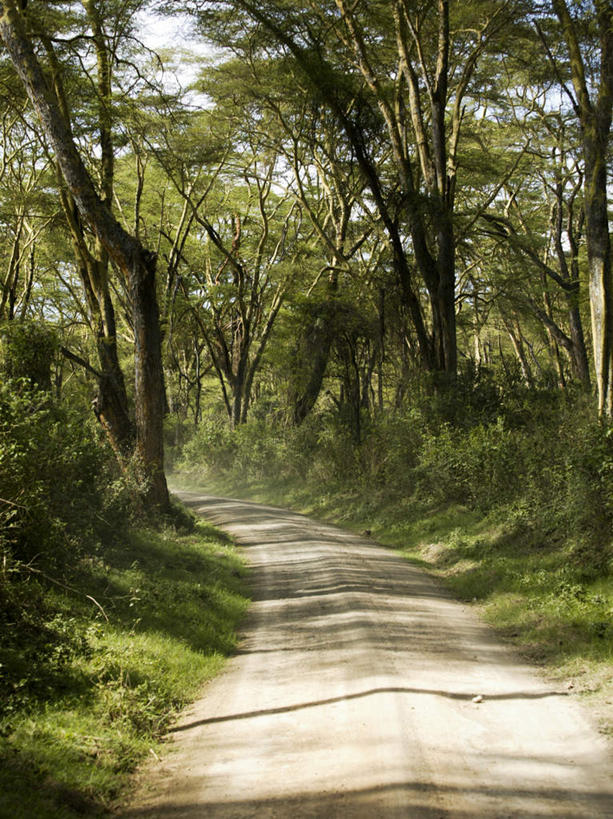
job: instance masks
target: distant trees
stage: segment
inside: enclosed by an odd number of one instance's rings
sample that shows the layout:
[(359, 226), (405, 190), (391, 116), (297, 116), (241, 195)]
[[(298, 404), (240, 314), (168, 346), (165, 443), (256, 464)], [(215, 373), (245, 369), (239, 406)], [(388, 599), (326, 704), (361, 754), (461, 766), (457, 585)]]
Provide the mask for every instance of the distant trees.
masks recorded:
[[(248, 0), (210, 5), (201, 18), (204, 35), (210, 30), (216, 42), (258, 54), (259, 47), (285, 64), (289, 61), (305, 79), (313, 104), (325, 106), (341, 128), (347, 153), (355, 159), (388, 244), (416, 356), (424, 369), (454, 375), (458, 364), (455, 322), (456, 244), (456, 203), (462, 132), (468, 115), (479, 108), (482, 91), (474, 79), (479, 62), (509, 22), (513, 3), (473, 3), (466, 7), (442, 0), (434, 5), (404, 2), (385, 4), (320, 4), (316, 7), (298, 4), (252, 3)], [(249, 34), (236, 35), (234, 26), (237, 18)], [(426, 302), (419, 293), (422, 287), (427, 291)]]

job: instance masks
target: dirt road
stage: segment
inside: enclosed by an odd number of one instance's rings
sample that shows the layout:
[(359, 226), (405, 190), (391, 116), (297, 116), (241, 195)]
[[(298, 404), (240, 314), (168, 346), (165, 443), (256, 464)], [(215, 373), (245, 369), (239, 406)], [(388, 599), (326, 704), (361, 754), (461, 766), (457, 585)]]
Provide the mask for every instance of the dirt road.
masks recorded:
[(238, 539), (252, 568), (253, 603), (238, 654), (175, 728), (173, 750), (152, 775), (154, 784), (125, 815), (155, 817), (390, 817), (469, 819), (534, 817), (613, 817), (613, 767), (608, 744), (592, 729), (569, 693), (546, 683), (496, 640), (469, 609), (450, 599), (433, 581), (389, 549), (290, 512), (249, 503), (180, 492), (181, 499)]

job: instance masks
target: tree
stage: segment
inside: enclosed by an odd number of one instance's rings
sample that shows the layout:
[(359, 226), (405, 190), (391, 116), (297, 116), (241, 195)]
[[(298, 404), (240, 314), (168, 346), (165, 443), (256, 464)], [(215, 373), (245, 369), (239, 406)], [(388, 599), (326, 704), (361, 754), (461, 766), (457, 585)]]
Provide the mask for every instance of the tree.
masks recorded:
[[(119, 359), (115, 310), (111, 295), (109, 255), (98, 237), (92, 242), (70, 191), (64, 183), (58, 166), (60, 200), (68, 229), (87, 308), (86, 317), (96, 341), (98, 369), (89, 368), (95, 373), (98, 389), (93, 406), (97, 417), (104, 429), (122, 467), (134, 449), (134, 428), (129, 412), (129, 405), (124, 376)], [(94, 0), (87, 0), (84, 4), (85, 20), (91, 30), (95, 57), (94, 67), (91, 71), (85, 70), (89, 86), (93, 89), (93, 130), (97, 131), (100, 159), (96, 162), (102, 201), (108, 208), (112, 207), (114, 188), (114, 151), (111, 108), (113, 64), (115, 60), (110, 45), (111, 40), (105, 35), (100, 8)], [(50, 73), (57, 102), (66, 120), (70, 122), (73, 108), (70, 104), (63, 79), (64, 71), (52, 40), (44, 30), (44, 22), (41, 37), (48, 60)], [(64, 354), (77, 362), (77, 357), (64, 347)]]
[[(334, 4), (254, 3), (249, 0), (215, 4), (209, 14), (197, 4), (204, 33), (211, 32), (216, 41), (242, 50), (249, 59), (260, 52), (284, 60), (307, 79), (313, 103), (326, 106), (342, 130), (350, 153), (354, 156), (386, 236), (406, 315), (410, 318), (419, 361), (425, 369), (454, 375), (457, 364), (455, 317), (456, 243), (454, 213), (458, 182), (458, 152), (464, 116), (464, 102), (471, 89), (478, 63), (492, 38), (510, 18), (511, 3), (472, 3), (470, 9), (442, 0), (433, 5), (397, 0), (393, 3), (346, 3), (340, 0)], [(423, 302), (421, 288), (425, 287), (428, 302)]]
[(0, 6), (0, 34), (15, 69), (41, 122), (44, 133), (54, 151), (63, 179), (81, 217), (86, 222), (129, 286), (132, 303), (132, 314), (135, 342), (136, 451), (148, 482), (145, 499), (153, 506), (168, 508), (169, 500), (163, 466), (163, 420), (164, 406), (159, 317), (155, 284), (156, 254), (146, 250), (136, 238), (128, 233), (114, 217), (107, 202), (100, 198), (74, 141), (69, 120), (59, 106), (57, 97), (47, 82), (27, 32), (23, 13), (14, 0), (4, 0)]
[(0, 272), (0, 320), (25, 319), (29, 306), (34, 278), (37, 245), (48, 226), (57, 222), (57, 207), (45, 190), (49, 175), (49, 162), (41, 149), (36, 135), (23, 120), (23, 104), (16, 109), (9, 100), (3, 112), (0, 149), (2, 160), (2, 170), (0, 174), (0, 194), (2, 201), (2, 210), (0, 214), (0, 246), (6, 259), (5, 271)]
[[(241, 130), (229, 129), (228, 140), (237, 148), (225, 151), (223, 172), (198, 165), (192, 156), (184, 157), (183, 162), (173, 155), (174, 168), (168, 165), (166, 169), (189, 209), (193, 223), (193, 238), (183, 247), (181, 289), (192, 306), (195, 319), (218, 377), (230, 421), (234, 427), (246, 421), (254, 381), (288, 289), (296, 274), (302, 214), (290, 197), (275, 189), (279, 158), (244, 121)], [(216, 121), (224, 114), (217, 112)]]
[[(613, 8), (608, 0), (577, 3), (573, 15), (566, 0), (551, 0), (551, 6), (559, 21), (570, 61), (569, 69), (575, 94), (563, 81), (562, 86), (571, 103), (581, 128), (584, 166), (584, 197), (593, 347), (599, 414), (609, 417), (613, 416), (613, 280), (608, 213), (608, 157), (613, 105)], [(593, 25), (597, 42), (592, 67), (582, 46), (582, 30), (586, 23)], [(589, 70), (595, 67), (595, 75)]]

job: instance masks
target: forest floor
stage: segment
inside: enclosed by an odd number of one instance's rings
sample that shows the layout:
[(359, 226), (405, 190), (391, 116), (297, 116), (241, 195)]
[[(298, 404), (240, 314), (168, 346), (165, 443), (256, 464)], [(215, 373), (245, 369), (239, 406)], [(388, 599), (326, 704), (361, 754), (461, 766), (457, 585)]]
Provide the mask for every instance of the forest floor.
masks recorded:
[(426, 573), (372, 540), (273, 507), (182, 492), (181, 500), (238, 540), (251, 569), (252, 603), (236, 656), (174, 727), (167, 755), (144, 770), (135, 800), (122, 812), (125, 817), (268, 816), (416, 817), (466, 819), (518, 817), (591, 818), (613, 816), (613, 759), (610, 740), (598, 732), (567, 685), (545, 678), (496, 638), (469, 606), (456, 601)]

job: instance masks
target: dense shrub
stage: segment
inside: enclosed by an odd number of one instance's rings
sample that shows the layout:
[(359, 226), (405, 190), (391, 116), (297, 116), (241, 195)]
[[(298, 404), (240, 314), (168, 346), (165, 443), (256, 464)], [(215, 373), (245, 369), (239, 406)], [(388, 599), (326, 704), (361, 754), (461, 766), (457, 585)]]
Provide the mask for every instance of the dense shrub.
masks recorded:
[(21, 379), (40, 389), (51, 389), (51, 364), (59, 345), (56, 334), (52, 329), (41, 323), (29, 321), (8, 321), (0, 323), (0, 372), (15, 382)]
[(60, 683), (64, 667), (76, 652), (82, 653), (85, 645), (69, 616), (54, 604), (48, 589), (70, 590), (83, 561), (90, 560), (100, 552), (102, 542), (121, 536), (129, 517), (130, 500), (123, 481), (118, 479), (113, 461), (107, 449), (78, 412), (53, 404), (48, 392), (34, 388), (29, 380), (5, 381), (0, 387), (0, 693), (5, 716)]
[(121, 484), (114, 484), (113, 463), (106, 448), (79, 413), (52, 403), (47, 392), (20, 388), (22, 384), (9, 381), (0, 386), (0, 502), (5, 514), (3, 541), (9, 544), (14, 557), (20, 560), (30, 560), (37, 556), (47, 565), (61, 563), (74, 559), (76, 551), (90, 546), (114, 528), (121, 519), (126, 501)]

